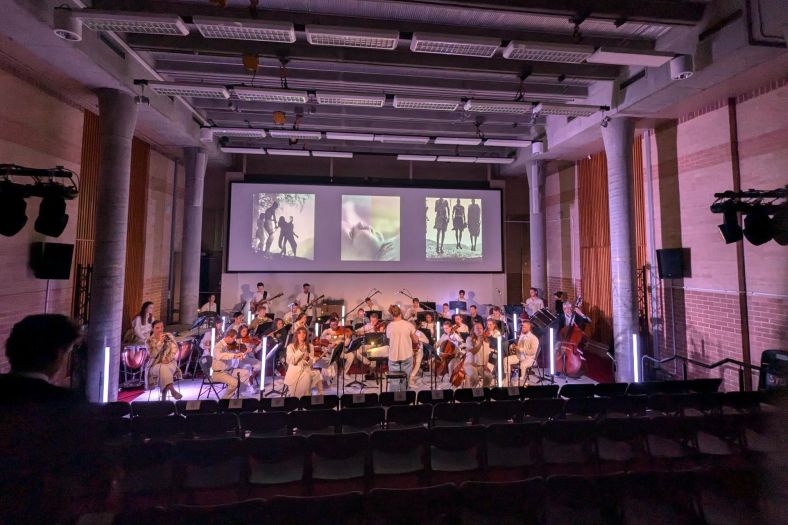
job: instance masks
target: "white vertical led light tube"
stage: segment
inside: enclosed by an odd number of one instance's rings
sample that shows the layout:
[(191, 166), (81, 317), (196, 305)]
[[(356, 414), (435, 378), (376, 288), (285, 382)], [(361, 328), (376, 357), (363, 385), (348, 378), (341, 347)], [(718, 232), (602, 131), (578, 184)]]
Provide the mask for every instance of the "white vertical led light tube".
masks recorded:
[(459, 314), (459, 308), (455, 308), (455, 315), (458, 314)]
[(319, 337), (319, 331), (320, 325), (319, 327), (319, 322), (316, 322), (314, 328), (315, 337)]
[(345, 324), (346, 314), (346, 308), (345, 304), (342, 304), (341, 311), (341, 323), (344, 327)]
[(440, 321), (436, 321), (435, 330), (435, 338), (437, 344), (437, 340), (441, 337), (441, 325)]
[(639, 358), (638, 343), (638, 336), (635, 332), (632, 335), (633, 368), (634, 378), (634, 382), (640, 382)]
[(517, 334), (517, 326), (518, 314), (515, 312), (513, 315), (513, 330), (515, 337)]
[[(215, 326), (211, 328), (211, 342), (210, 355), (213, 356), (213, 352), (216, 342), (216, 330)], [(212, 376), (212, 367), (210, 367), (209, 370), (209, 376)]]
[(252, 320), (252, 315), (251, 308), (247, 313), (247, 325), (250, 325)]
[(226, 317), (224, 316), (222, 316), (222, 332), (226, 331), (225, 330), (226, 321)]
[(502, 345), (502, 337), (499, 335), (497, 338), (497, 384), (500, 388), (502, 385), (503, 376), (502, 359), (503, 350)]
[(264, 383), (266, 367), (266, 360), (268, 336), (264, 336), (262, 344), (262, 352), (261, 356), (262, 358), (262, 362), (260, 376), (260, 392), (262, 393), (264, 390)]
[(109, 384), (110, 362), (110, 347), (105, 345), (104, 350), (104, 362), (103, 373), (102, 396), (102, 401), (106, 404), (109, 400)]
[(549, 363), (550, 375), (553, 376), (555, 375), (555, 350), (554, 329), (549, 327)]

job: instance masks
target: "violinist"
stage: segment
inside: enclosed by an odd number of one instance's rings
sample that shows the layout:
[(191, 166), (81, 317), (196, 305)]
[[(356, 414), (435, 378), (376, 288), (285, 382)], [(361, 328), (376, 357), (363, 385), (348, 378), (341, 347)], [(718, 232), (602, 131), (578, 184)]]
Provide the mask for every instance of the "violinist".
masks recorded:
[[(321, 335), (321, 339), (327, 343), (327, 351), (331, 354), (337, 346), (342, 343), (346, 349), (350, 343), (350, 338), (349, 329), (341, 328), (339, 326), (339, 320), (337, 316), (332, 316), (329, 321), (329, 326)], [(344, 372), (346, 377), (350, 376), (349, 370), (351, 365), (355, 358), (355, 352), (353, 353), (347, 354)]]
[(469, 328), (463, 321), (463, 315), (459, 314), (455, 314), (453, 317), (454, 321), (454, 325), (451, 327), (454, 331), (464, 337), (470, 332)]
[(367, 322), (366, 315), (364, 309), (359, 308), (352, 316), (348, 318), (348, 322), (354, 327), (358, 326), (359, 327), (363, 326)]
[(293, 334), (300, 328), (308, 329), (306, 325), (307, 319), (307, 315), (304, 313), (299, 313), (295, 318), (292, 324), (291, 328), (290, 333)]
[(223, 395), (224, 400), (232, 398), (238, 388), (243, 384), (248, 385), (250, 374), (247, 369), (238, 367), (238, 360), (245, 358), (245, 353), (237, 351), (238, 346), (235, 340), (239, 332), (233, 329), (229, 329), (223, 338), (218, 341), (214, 347), (213, 352), (212, 371), (213, 369), (211, 380), (215, 382), (226, 384), (227, 388)]
[(231, 323), (228, 329), (233, 329), (237, 333), (240, 328), (244, 324), (244, 314), (241, 312), (234, 312), (231, 319)]
[(480, 382), (483, 387), (489, 387), (492, 383), (493, 375), (487, 366), (492, 349), (487, 338), (484, 335), (484, 327), (480, 322), (473, 325), (473, 333), (466, 339), (465, 346), (466, 353), (464, 362), (465, 376), (465, 388), (476, 388)]
[(486, 320), (486, 325), (484, 333), (484, 337), (496, 339), (501, 336), (501, 332), (498, 328), (497, 323), (492, 317)]
[(404, 318), (409, 321), (416, 322), (417, 314), (423, 310), (421, 307), (419, 299), (414, 297), (412, 301), (412, 305), (407, 311)]
[(471, 326), (472, 325), (478, 322), (480, 323), (484, 323), (484, 320), (482, 316), (478, 314), (478, 309), (476, 305), (470, 305), (469, 309)]
[(510, 332), (508, 325), (502, 311), (500, 307), (495, 306), (491, 310), (491, 318), (495, 320), (497, 324), (500, 324), (500, 331), (503, 338), (508, 340)]
[(369, 322), (364, 325), (355, 332), (360, 335), (378, 332), (381, 332), (384, 328), (380, 322), (379, 318), (377, 313), (372, 313), (369, 317)]
[(245, 325), (241, 325), (236, 340), (240, 351), (245, 352), (245, 356), (238, 363), (239, 367), (247, 368), (254, 377), (259, 377), (259, 373), (261, 369), (261, 361), (255, 357), (255, 353), (261, 344), (261, 339), (250, 335), (249, 327)]
[(436, 338), (435, 327), (435, 322), (433, 314), (430, 312), (426, 312), (424, 315), (424, 321), (420, 323), (419, 329), (425, 329), (430, 333), (429, 340), (430, 343), (434, 342)]
[(296, 330), (294, 341), (287, 346), (286, 352), (288, 368), (283, 381), (287, 387), (287, 395), (291, 397), (300, 397), (310, 395), (313, 387), (317, 389), (318, 395), (323, 395), (323, 383), (320, 371), (312, 368), (314, 362), (313, 347), (307, 340), (307, 329), (301, 326)]

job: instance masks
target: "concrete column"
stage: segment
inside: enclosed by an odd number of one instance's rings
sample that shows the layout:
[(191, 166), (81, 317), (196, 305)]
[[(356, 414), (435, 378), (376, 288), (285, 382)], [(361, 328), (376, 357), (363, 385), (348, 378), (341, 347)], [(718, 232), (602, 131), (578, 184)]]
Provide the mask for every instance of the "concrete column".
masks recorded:
[(537, 288), (547, 305), (548, 299), (547, 285), (546, 228), (544, 206), (545, 162), (541, 160), (532, 160), (529, 165), (528, 171), (529, 193), (530, 254), (531, 282), (529, 286)]
[(180, 324), (191, 323), (195, 320), (199, 301), (199, 285), (203, 197), (204, 180), (207, 162), (207, 157), (204, 151), (198, 148), (186, 148), (184, 152), (185, 187), (183, 237), (182, 246), (182, 267), (180, 293)]
[(114, 89), (98, 89), (97, 93), (99, 104), (100, 126), (100, 166), (96, 207), (96, 225), (88, 339), (87, 396), (91, 402), (102, 401), (104, 366), (104, 348), (109, 345), (110, 353), (108, 391), (110, 401), (116, 400), (117, 395), (122, 333), (123, 297), (125, 270), (132, 142), (137, 115), (137, 108), (131, 95)]
[(640, 365), (634, 362), (633, 349), (633, 334), (638, 334), (638, 319), (635, 274), (635, 230), (633, 224), (634, 216), (632, 154), (634, 131), (634, 121), (630, 118), (614, 118), (601, 130), (607, 159), (608, 175), (608, 193), (610, 220), (611, 263), (612, 283), (612, 319), (615, 355), (617, 368), (616, 381), (629, 382), (634, 380), (635, 367)]

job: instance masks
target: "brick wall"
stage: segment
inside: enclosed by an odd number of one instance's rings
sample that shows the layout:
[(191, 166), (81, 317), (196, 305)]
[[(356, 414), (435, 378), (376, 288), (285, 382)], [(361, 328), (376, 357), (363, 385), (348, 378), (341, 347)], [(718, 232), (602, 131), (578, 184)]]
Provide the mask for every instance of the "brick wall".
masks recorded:
[[(60, 165), (79, 173), (83, 115), (81, 109), (70, 105), (56, 96), (18, 77), (0, 63), (0, 98), (4, 102), (15, 100), (24, 104), (0, 103), (0, 162), (33, 167), (47, 168)], [(70, 314), (73, 289), (70, 280), (54, 280), (49, 282), (49, 290), (47, 295), (47, 281), (36, 279), (28, 267), (28, 251), (31, 242), (48, 241), (63, 243), (74, 243), (78, 199), (66, 203), (70, 221), (63, 234), (57, 239), (49, 238), (35, 232), (33, 226), (38, 214), (40, 199), (31, 197), (27, 201), (27, 225), (13, 237), (0, 237), (0, 267), (4, 268), (0, 276), (0, 371), (7, 371), (8, 365), (5, 356), (5, 342), (12, 326), (26, 315), (43, 312)]]

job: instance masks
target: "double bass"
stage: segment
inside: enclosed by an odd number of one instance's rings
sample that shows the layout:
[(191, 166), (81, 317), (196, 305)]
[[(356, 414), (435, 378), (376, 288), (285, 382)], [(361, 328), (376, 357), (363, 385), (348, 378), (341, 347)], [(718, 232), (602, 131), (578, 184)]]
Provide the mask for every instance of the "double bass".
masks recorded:
[[(555, 357), (555, 370), (557, 374), (563, 373), (570, 378), (578, 378), (585, 374), (585, 360), (582, 356), (582, 348), (586, 342), (586, 338), (585, 334), (576, 324), (572, 323), (571, 325), (563, 327), (559, 332), (559, 342), (558, 351)], [(582, 297), (578, 297), (574, 306), (577, 307), (581, 305), (582, 301)]]

